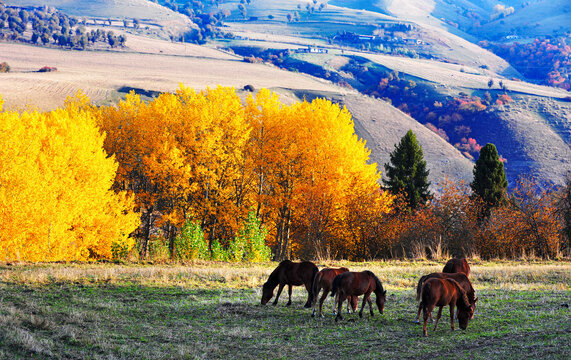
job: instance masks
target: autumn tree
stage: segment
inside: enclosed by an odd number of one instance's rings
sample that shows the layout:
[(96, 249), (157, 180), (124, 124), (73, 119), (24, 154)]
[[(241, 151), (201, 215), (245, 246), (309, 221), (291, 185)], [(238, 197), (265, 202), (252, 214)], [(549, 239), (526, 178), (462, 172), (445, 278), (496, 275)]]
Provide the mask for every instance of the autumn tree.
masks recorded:
[(428, 179), (429, 170), (427, 169), (426, 162), (423, 158), (423, 153), (422, 148), (418, 142), (414, 133), (410, 129), (397, 145), (395, 145), (395, 149), (390, 155), (390, 163), (385, 163), (386, 177), (383, 182), (388, 190), (395, 195), (403, 193), (406, 199), (406, 207), (414, 210), (428, 201), (432, 196), (429, 190), (430, 183)]
[(136, 229), (139, 223), (138, 216), (133, 213), (133, 201), (124, 191), (117, 193), (111, 190), (118, 163), (103, 150), (104, 135), (100, 134), (86, 98), (80, 95), (76, 100), (68, 100), (64, 108), (44, 113), (36, 112), (0, 112), (0, 258), (4, 260), (46, 261), (75, 260), (83, 261), (112, 257), (113, 246), (130, 249), (135, 241), (127, 236)]
[(164, 228), (165, 235), (169, 240), (170, 253), (174, 256), (174, 243), (177, 232), (188, 218), (197, 220), (210, 241), (218, 237), (231, 238), (241, 221), (246, 215), (250, 204), (236, 198), (235, 186), (245, 174), (242, 170), (244, 147), (250, 132), (243, 115), (244, 111), (239, 99), (233, 89), (221, 87), (200, 92), (181, 86), (175, 94), (163, 94), (147, 104), (141, 102), (138, 96), (131, 94), (116, 107), (102, 109), (99, 116), (103, 129), (109, 133), (105, 146), (109, 153), (115, 154), (120, 166), (116, 187), (135, 193), (145, 227), (141, 257), (145, 257), (145, 245), (154, 222)]
[(485, 205), (484, 215), (488, 215), (491, 208), (497, 207), (505, 199), (507, 188), (507, 182), (506, 175), (503, 164), (500, 160), (497, 150), (494, 144), (487, 143), (480, 151), (480, 155), (473, 170), (474, 178), (470, 185), (474, 194), (482, 199)]
[(487, 221), (483, 226), (476, 243), (478, 252), (485, 257), (501, 257), (538, 256), (544, 258), (551, 258), (559, 256), (563, 243), (562, 231), (565, 226), (557, 210), (556, 198), (552, 197), (553, 189), (549, 187), (545, 189), (538, 190), (533, 178), (524, 177), (519, 179), (513, 191), (503, 202), (501, 206), (491, 209)]

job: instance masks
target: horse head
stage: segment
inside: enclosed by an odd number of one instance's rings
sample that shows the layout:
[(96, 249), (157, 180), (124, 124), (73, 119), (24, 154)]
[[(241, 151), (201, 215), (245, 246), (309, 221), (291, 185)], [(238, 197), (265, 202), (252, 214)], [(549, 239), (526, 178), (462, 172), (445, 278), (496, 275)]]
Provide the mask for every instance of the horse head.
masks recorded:
[(273, 291), (275, 288), (276, 287), (271, 285), (267, 282), (263, 284), (262, 291), (261, 305), (266, 305), (273, 296)]
[(476, 297), (473, 302), (470, 301), (466, 292), (460, 285), (459, 283), (452, 279), (445, 279), (453, 284), (456, 288), (460, 295), (461, 301), (459, 305), (457, 302), (458, 308), (458, 315), (457, 313), (460, 329), (464, 330), (467, 328), (469, 320), (473, 318), (475, 307), (475, 303), (478, 299)]

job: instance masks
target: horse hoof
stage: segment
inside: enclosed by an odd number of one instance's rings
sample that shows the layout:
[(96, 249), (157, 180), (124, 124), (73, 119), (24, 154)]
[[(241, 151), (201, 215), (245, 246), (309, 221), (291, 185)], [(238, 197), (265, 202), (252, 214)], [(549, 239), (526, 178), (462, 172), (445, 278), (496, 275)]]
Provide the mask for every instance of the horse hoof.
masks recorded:
[(363, 315), (360, 311), (359, 316), (361, 318), (363, 318)]
[(305, 303), (304, 308), (311, 308), (311, 305), (306, 304)]
[(326, 317), (322, 314), (319, 316), (322, 318)]

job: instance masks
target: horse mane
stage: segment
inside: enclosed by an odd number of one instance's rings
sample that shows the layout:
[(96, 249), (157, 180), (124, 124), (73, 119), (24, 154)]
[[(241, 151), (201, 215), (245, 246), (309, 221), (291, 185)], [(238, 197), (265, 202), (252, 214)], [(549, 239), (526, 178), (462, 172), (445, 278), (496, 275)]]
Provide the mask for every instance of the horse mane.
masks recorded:
[(376, 284), (376, 288), (375, 292), (376, 294), (379, 290), (381, 294), (384, 290), (381, 282), (376, 275), (372, 272), (368, 270), (366, 270), (365, 273), (366, 273), (374, 279)]
[(268, 280), (264, 283), (263, 287), (272, 287), (272, 289), (276, 287), (279, 283), (279, 274), (286, 265), (293, 263), (289, 260), (284, 260), (280, 262), (280, 264), (272, 272), (269, 276)]
[(417, 285), (416, 296), (416, 300), (419, 301), (420, 301), (421, 297), (422, 287), (424, 283), (429, 276), (430, 275), (423, 275), (419, 280)]
[(446, 280), (450, 282), (455, 286), (456, 286), (458, 290), (459, 290), (463, 300), (464, 304), (466, 307), (470, 307), (470, 303), (466, 292), (460, 285), (456, 280), (450, 278), (446, 278), (442, 280)]

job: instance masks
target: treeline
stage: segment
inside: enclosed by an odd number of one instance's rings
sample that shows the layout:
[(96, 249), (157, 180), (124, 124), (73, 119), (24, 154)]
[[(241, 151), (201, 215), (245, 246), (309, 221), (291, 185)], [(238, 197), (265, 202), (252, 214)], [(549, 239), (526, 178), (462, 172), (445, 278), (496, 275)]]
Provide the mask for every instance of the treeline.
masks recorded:
[(332, 258), (358, 260), (380, 258), (429, 256), (445, 250), (453, 255), (478, 255), (486, 258), (531, 256), (556, 257), (569, 250), (571, 178), (565, 188), (539, 190), (532, 180), (522, 180), (509, 195), (503, 165), (493, 144), (481, 148), (471, 185), (443, 182), (435, 196), (429, 191), (428, 168), (414, 134), (410, 130), (391, 154), (383, 189), (376, 164), (368, 164), (369, 150), (356, 135), (349, 112), (324, 99), (284, 105), (275, 94), (263, 89), (243, 103), (232, 88), (219, 88), (198, 92), (182, 86), (173, 94), (162, 94), (146, 104), (134, 93), (115, 106), (93, 107), (83, 95), (67, 101), (64, 108), (48, 112), (0, 112), (0, 260), (56, 261), (118, 259), (136, 251), (140, 259), (162, 256), (172, 259), (202, 259), (248, 261), (291, 258)]
[[(223, 20), (231, 15), (230, 9), (222, 9), (214, 12), (210, 7), (215, 6), (217, 7), (224, 2), (221, 0), (214, 0), (209, 2), (198, 0), (187, 1), (163, 0), (154, 0), (159, 4), (187, 16), (196, 26), (178, 37), (171, 36), (171, 40), (197, 43), (198, 44), (204, 44), (208, 38), (225, 37), (232, 37), (232, 34), (222, 32), (220, 28), (223, 24)], [(246, 0), (242, 0), (243, 3), (239, 4), (241, 11), (246, 12), (244, 5)], [(251, 2), (248, 0), (248, 4)]]
[[(182, 87), (174, 94), (164, 94), (146, 104), (134, 94), (114, 107), (93, 107), (81, 97), (60, 110), (47, 113), (2, 113), (2, 125), (11, 127), (14, 122), (25, 132), (24, 124), (33, 118), (46, 134), (41, 136), (34, 133), (24, 136), (9, 128), (1, 132), (10, 136), (0, 141), (3, 151), (18, 151), (22, 161), (1, 161), (2, 182), (10, 185), (0, 187), (0, 198), (4, 211), (0, 227), (0, 259), (52, 260), (97, 259), (127, 252), (132, 238), (125, 237), (133, 231), (132, 208), (140, 216), (141, 226), (133, 235), (139, 239), (140, 257), (145, 258), (150, 244), (165, 238), (171, 258), (177, 257), (177, 245), (186, 241), (178, 236), (183, 225), (189, 221), (198, 223), (211, 252), (218, 246), (234, 258), (236, 253), (233, 248), (251, 212), (268, 232), (266, 240), (275, 258), (327, 256), (353, 258), (353, 244), (358, 241), (363, 218), (372, 224), (389, 211), (392, 198), (378, 186), (379, 173), (375, 164), (367, 164), (369, 151), (355, 134), (350, 113), (326, 100), (283, 105), (270, 91), (263, 90), (243, 104), (232, 88), (220, 88), (199, 92)], [(98, 196), (124, 199), (121, 206), (102, 201)], [(101, 176), (88, 182), (82, 173), (98, 169), (92, 176)], [(89, 210), (72, 203), (92, 199)], [(115, 216), (112, 222), (91, 217), (101, 211), (101, 216)], [(76, 123), (85, 122), (87, 130), (71, 128)], [(98, 186), (108, 192), (96, 194), (89, 186)], [(28, 166), (41, 175), (33, 177)], [(100, 235), (102, 244), (92, 244)], [(103, 160), (109, 170), (100, 169)], [(69, 212), (74, 213), (63, 219), (58, 218)], [(104, 158), (96, 161), (89, 154)], [(1, 159), (15, 158), (9, 153)], [(60, 118), (69, 122), (59, 125)], [(15, 147), (9, 144), (22, 141)]]
[(485, 41), (480, 42), (479, 45), (490, 50), (510, 63), (516, 69), (529, 79), (538, 80), (547, 85), (562, 88), (566, 90), (571, 89), (571, 81), (570, 77), (571, 73), (571, 46), (568, 45), (569, 37), (553, 37), (555, 38), (536, 39), (532, 42), (528, 43), (520, 43), (516, 42), (509, 44), (502, 44)]
[(524, 258), (529, 257), (558, 258), (569, 254), (571, 234), (571, 172), (565, 186), (560, 188), (548, 187), (542, 189), (529, 177), (521, 177), (510, 194), (507, 190), (508, 184), (503, 164), (494, 145), (488, 144), (481, 148), (473, 171), (474, 177), (469, 186), (463, 182), (455, 183), (446, 180), (438, 184), (439, 192), (435, 196), (430, 192), (428, 178), (429, 170), (423, 158), (422, 148), (410, 130), (390, 154), (390, 163), (385, 164), (386, 176), (383, 182), (389, 191), (397, 196), (391, 211), (361, 249), (365, 250), (363, 258), (390, 257), (399, 256), (415, 258), (461, 256), (492, 258)]
[[(7, 7), (0, 3), (0, 38), (15, 41), (25, 42), (44, 45), (51, 44), (64, 47), (83, 50), (87, 47), (96, 43), (106, 43), (113, 47), (125, 45), (126, 39), (124, 35), (117, 36), (111, 31), (106, 32), (99, 29), (95, 30), (87, 31), (83, 25), (86, 21), (81, 22), (76, 19), (61, 12), (54, 8), (46, 6), (38, 8), (29, 8)], [(26, 35), (27, 30), (31, 35)], [(29, 29), (31, 24), (31, 32)]]

